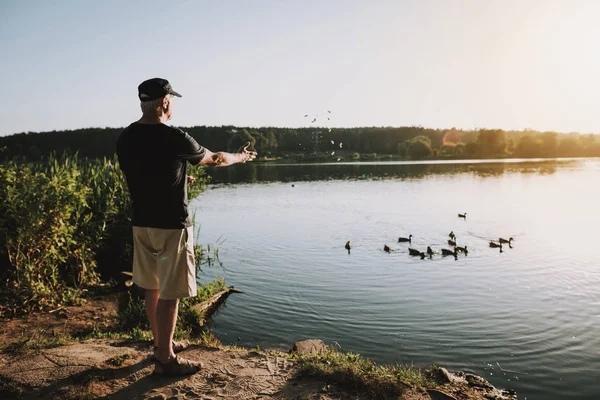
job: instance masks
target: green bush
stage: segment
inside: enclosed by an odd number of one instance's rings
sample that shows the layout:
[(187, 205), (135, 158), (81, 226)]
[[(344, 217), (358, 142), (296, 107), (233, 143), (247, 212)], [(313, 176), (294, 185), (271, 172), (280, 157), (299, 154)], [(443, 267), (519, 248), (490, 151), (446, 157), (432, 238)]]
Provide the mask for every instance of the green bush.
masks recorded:
[[(179, 310), (176, 328), (178, 336), (186, 336), (192, 333), (197, 333), (201, 330), (199, 322), (203, 320), (204, 316), (194, 309), (195, 305), (207, 300), (219, 292), (226, 289), (224, 279), (219, 279), (199, 286), (197, 292), (197, 296), (181, 299), (179, 305)], [(146, 313), (144, 300), (140, 297), (134, 297), (129, 291), (121, 295), (118, 314), (120, 323), (119, 330), (130, 333), (135, 329), (148, 330), (150, 329)]]
[[(0, 164), (0, 288), (3, 306), (0, 313), (13, 313), (49, 308), (76, 301), (84, 289), (99, 282), (100, 278), (116, 277), (121, 270), (130, 270), (132, 259), (131, 213), (129, 196), (125, 182), (116, 160), (96, 160), (80, 159), (75, 155), (65, 155), (59, 158), (52, 156), (35, 163), (13, 160)], [(191, 199), (204, 190), (207, 178), (203, 168), (194, 167), (190, 171), (196, 178), (196, 182), (188, 188)]]

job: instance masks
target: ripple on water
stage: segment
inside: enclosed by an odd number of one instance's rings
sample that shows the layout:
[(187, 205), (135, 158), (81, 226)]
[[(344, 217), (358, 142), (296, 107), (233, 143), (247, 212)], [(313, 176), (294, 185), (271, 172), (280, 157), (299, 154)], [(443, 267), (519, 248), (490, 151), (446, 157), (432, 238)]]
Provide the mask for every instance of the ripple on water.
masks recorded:
[[(382, 362), (436, 363), (485, 375), (495, 385), (517, 389), (520, 398), (556, 400), (565, 398), (592, 399), (596, 395), (600, 338), (595, 333), (600, 327), (600, 270), (595, 265), (600, 249), (595, 243), (595, 230), (600, 224), (596, 201), (600, 193), (592, 183), (600, 178), (600, 161), (586, 162), (582, 164), (557, 165), (554, 173), (518, 173), (518, 165), (499, 170), (485, 166), (457, 169), (458, 174), (445, 174), (442, 167), (412, 170), (395, 165), (385, 180), (305, 182), (292, 189), (287, 184), (247, 185), (207, 191), (200, 200), (208, 205), (198, 214), (203, 223), (200, 242), (214, 242), (220, 235), (228, 239), (220, 249), (227, 282), (245, 291), (246, 295), (232, 296), (214, 321), (215, 333), (232, 341), (239, 335), (247, 345), (271, 346), (309, 337), (319, 337)], [(423, 260), (408, 255), (408, 246), (423, 250), (429, 245), (438, 250), (445, 247), (449, 231), (454, 230), (459, 244), (469, 246), (469, 255)], [(488, 240), (514, 236), (513, 249), (505, 247), (503, 252), (488, 247)], [(396, 242), (398, 237), (413, 234), (411, 245)], [(349, 256), (343, 246), (348, 239), (354, 244)], [(397, 250), (390, 254), (383, 253), (383, 243)], [(458, 220), (456, 212), (468, 212), (467, 220)], [(497, 364), (520, 374), (503, 372)], [(412, 178), (406, 171), (419, 171)]]

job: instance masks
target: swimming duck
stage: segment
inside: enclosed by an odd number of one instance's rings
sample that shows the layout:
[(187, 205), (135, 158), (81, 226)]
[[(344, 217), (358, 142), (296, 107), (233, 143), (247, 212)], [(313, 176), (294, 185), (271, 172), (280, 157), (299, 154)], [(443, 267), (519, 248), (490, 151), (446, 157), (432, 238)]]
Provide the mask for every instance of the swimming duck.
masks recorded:
[(404, 237), (400, 237), (398, 238), (398, 242), (407, 242), (411, 243), (412, 235), (408, 235), (410, 236), (408, 238)]
[(409, 254), (412, 256), (420, 256), (422, 260), (423, 259), (426, 257), (425, 253), (421, 252), (418, 250), (411, 248), (409, 248)]
[(460, 246), (456, 246), (455, 248), (457, 252), (463, 252), (466, 256), (468, 253), (467, 246), (462, 247)]
[(443, 256), (447, 256), (452, 255), (457, 256), (457, 252), (455, 248), (455, 250), (451, 250), (443, 248), (441, 251)]
[(428, 246), (427, 247), (426, 253), (430, 256), (431, 256), (435, 253), (434, 252), (431, 248), (432, 247)]
[(491, 241), (489, 243), (489, 247), (494, 248), (500, 248), (500, 249), (502, 248), (502, 244), (500, 243), (501, 244)]
[(456, 246), (456, 242), (453, 240), (448, 240), (447, 243), (452, 246)]
[(409, 250), (409, 254), (412, 256), (417, 256), (421, 254), (421, 252), (419, 250), (411, 248), (407, 249)]
[(465, 218), (466, 220), (467, 215), (466, 211), (464, 214), (460, 214), (459, 212), (458, 217), (460, 218)]
[(511, 243), (514, 239), (511, 237), (507, 240), (503, 238), (499, 238), (499, 243), (500, 243), (503, 244), (501, 243), (511, 244)]
[(383, 250), (388, 253), (389, 253), (393, 250), (387, 245), (384, 245), (384, 246)]
[(347, 249), (348, 253), (349, 255), (350, 253), (350, 251), (352, 247), (352, 245), (350, 241), (346, 241), (348, 242), (345, 245), (345, 249)]
[(456, 236), (452, 230), (449, 235), (449, 236), (452, 240), (456, 240)]

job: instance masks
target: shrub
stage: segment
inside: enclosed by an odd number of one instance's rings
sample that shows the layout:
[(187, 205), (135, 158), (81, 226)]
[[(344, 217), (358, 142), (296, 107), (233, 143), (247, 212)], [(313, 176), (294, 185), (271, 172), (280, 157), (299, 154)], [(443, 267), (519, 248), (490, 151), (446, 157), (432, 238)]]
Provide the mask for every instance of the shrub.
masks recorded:
[[(92, 160), (80, 159), (75, 155), (64, 155), (59, 158), (52, 155), (48, 158), (32, 164), (13, 159), (0, 165), (0, 271), (1, 277), (0, 292), (3, 296), (4, 309), (0, 309), (0, 313), (14, 313), (47, 308), (76, 301), (86, 287), (96, 284), (102, 277), (109, 278), (131, 267), (132, 257), (131, 213), (129, 196), (123, 176), (115, 159)], [(191, 199), (204, 190), (207, 178), (202, 168), (193, 168), (191, 172), (196, 178), (196, 183), (188, 188)]]

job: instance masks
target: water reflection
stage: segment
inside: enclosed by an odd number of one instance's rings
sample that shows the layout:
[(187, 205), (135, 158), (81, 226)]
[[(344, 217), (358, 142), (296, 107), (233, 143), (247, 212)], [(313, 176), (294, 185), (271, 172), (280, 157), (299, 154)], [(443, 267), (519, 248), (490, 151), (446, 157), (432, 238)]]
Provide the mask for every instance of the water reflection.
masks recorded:
[(554, 174), (558, 167), (563, 167), (576, 162), (572, 160), (560, 161), (552, 160), (528, 162), (500, 162), (496, 161), (473, 163), (355, 163), (303, 164), (251, 163), (237, 165), (229, 168), (209, 168), (209, 174), (212, 178), (212, 183), (251, 183), (338, 180), (387, 179), (416, 179), (431, 175), (449, 175), (470, 174), (483, 177), (498, 176), (508, 173), (534, 174), (545, 175)]

